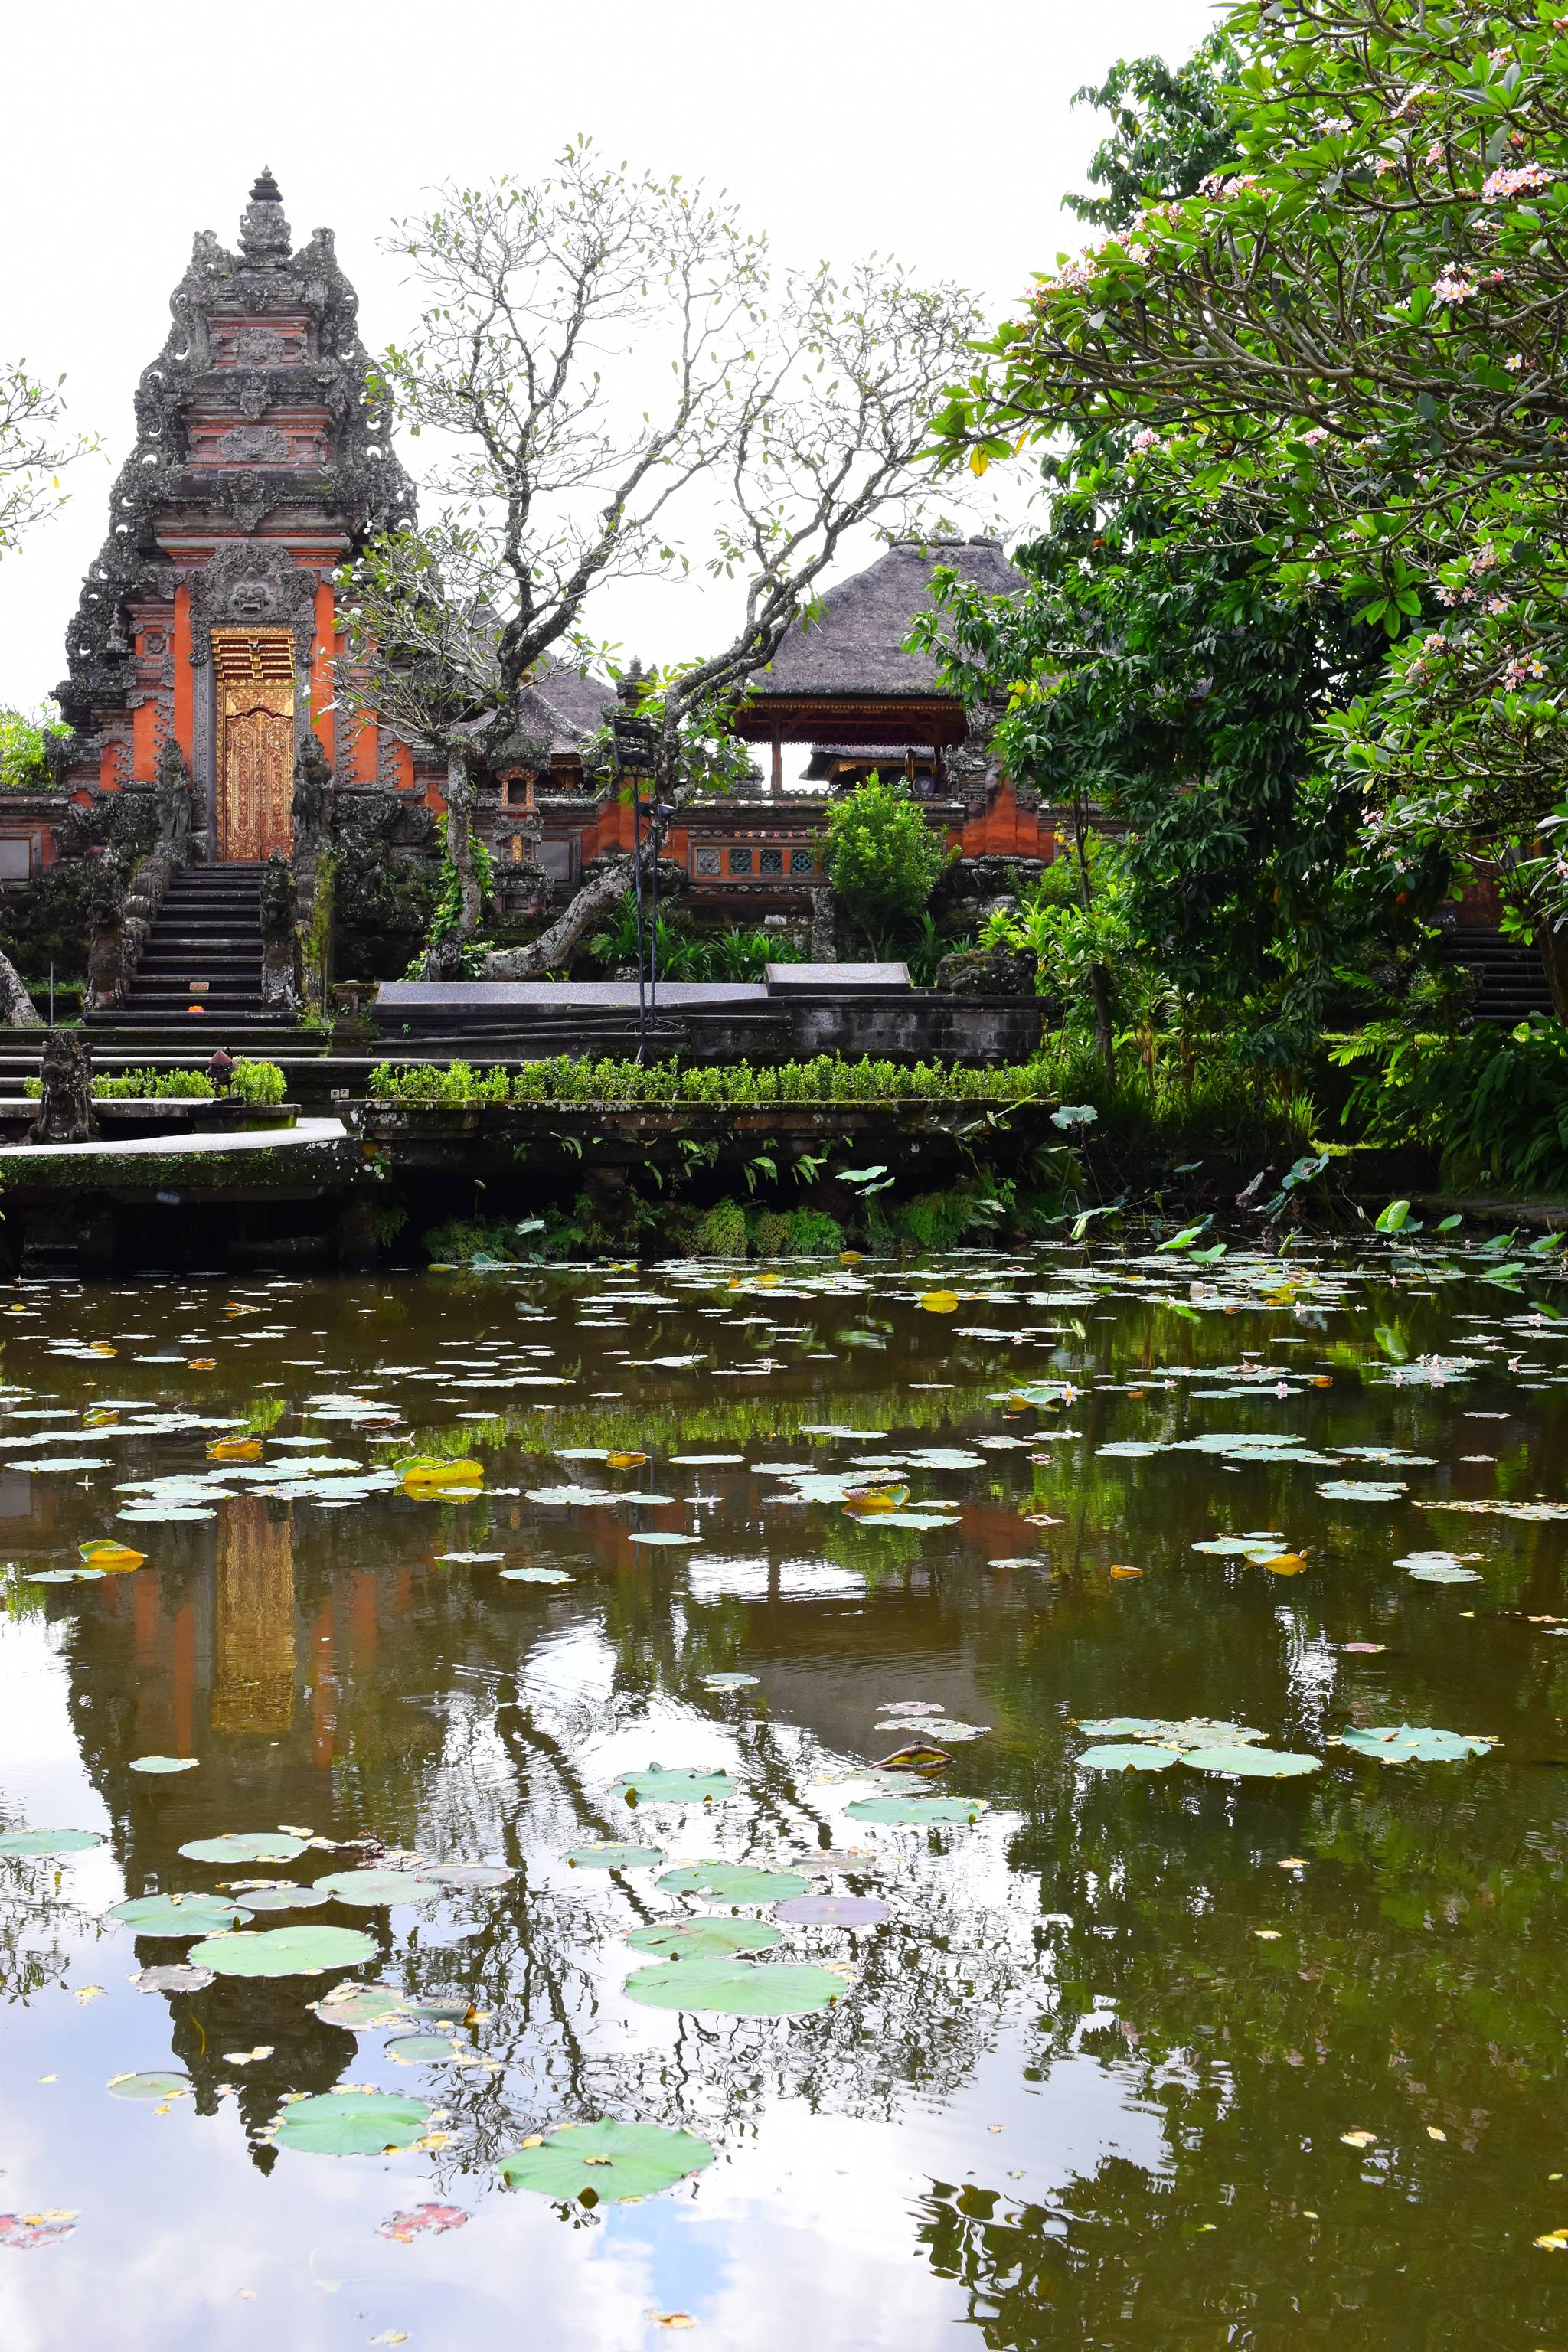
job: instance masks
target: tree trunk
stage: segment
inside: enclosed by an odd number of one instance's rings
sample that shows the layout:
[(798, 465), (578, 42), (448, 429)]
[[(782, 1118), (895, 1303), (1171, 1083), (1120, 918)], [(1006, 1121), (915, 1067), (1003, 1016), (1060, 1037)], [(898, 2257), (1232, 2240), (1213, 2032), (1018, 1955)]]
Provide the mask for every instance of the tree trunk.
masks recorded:
[(1108, 1078), (1113, 1081), (1115, 1076), (1114, 1034), (1108, 971), (1103, 964), (1096, 963), (1089, 970), (1089, 984), (1096, 1034)]
[(472, 823), (477, 796), (467, 755), (462, 751), (453, 751), (448, 759), (446, 796), (447, 803), (447, 853), (458, 878), (461, 911), (457, 937), (461, 943), (474, 939), (482, 920), (482, 896), (474, 856)]
[(6, 1026), (25, 1028), (43, 1028), (46, 1024), (35, 1006), (19, 975), (7, 957), (0, 951), (0, 1013)]
[[(633, 881), (632, 859), (620, 860), (580, 888), (557, 920), (528, 946), (492, 951), (484, 960), (481, 975), (487, 980), (521, 981), (539, 979), (565, 963), (590, 926), (612, 909)], [(640, 854), (645, 876), (652, 861), (653, 841), (646, 839)]]

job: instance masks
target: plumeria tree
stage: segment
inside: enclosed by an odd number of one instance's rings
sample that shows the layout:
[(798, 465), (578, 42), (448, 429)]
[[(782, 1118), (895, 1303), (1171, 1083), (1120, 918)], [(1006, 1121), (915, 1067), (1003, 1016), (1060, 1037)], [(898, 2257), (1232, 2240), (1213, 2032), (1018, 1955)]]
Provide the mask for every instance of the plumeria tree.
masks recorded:
[(1489, 6), (1405, 0), (1240, 0), (1224, 22), (1236, 51), (1234, 156), (1191, 195), (1149, 201), (1133, 219), (1038, 281), (1026, 314), (1003, 327), (940, 421), (946, 449), (979, 469), (1037, 437), (1113, 429), (1168, 498), (1226, 505), (1250, 520), (1256, 560), (1285, 593), (1342, 595), (1392, 649), (1375, 688), (1325, 719), (1332, 752), (1363, 785), (1370, 849), (1397, 859), (1414, 836), (1492, 866), (1520, 923), (1540, 928), (1563, 1003), (1568, 862), (1546, 852), (1568, 789), (1568, 643), (1563, 511), (1568, 457), (1568, 18), (1520, 0)]
[(0, 361), (0, 559), (15, 551), (26, 530), (56, 511), (65, 499), (59, 476), (75, 459), (97, 446), (95, 439), (71, 432), (66, 425), (62, 378), (51, 383), (31, 373), (24, 362)]

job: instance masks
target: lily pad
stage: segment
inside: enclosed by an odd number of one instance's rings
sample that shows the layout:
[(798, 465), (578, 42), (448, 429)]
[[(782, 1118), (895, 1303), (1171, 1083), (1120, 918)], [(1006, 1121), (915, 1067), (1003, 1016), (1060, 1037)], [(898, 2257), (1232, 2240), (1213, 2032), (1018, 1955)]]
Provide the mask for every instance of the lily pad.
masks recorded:
[(307, 1850), (307, 1841), (278, 1831), (248, 1833), (225, 1833), (213, 1838), (194, 1840), (179, 1847), (180, 1853), (187, 1858), (211, 1863), (292, 1861)]
[(668, 1959), (771, 1948), (782, 1940), (781, 1930), (766, 1922), (700, 1916), (646, 1924), (630, 1931), (626, 1939), (631, 1948)]
[(568, 1585), (574, 1580), (568, 1571), (538, 1566), (525, 1566), (501, 1570), (500, 1573), (501, 1580), (548, 1585)]
[(211, 1968), (218, 1975), (267, 1978), (321, 1973), (334, 1968), (358, 1965), (374, 1957), (376, 1947), (372, 1937), (359, 1931), (330, 1926), (305, 1924), (215, 1937), (194, 1947), (189, 1957), (194, 1965)]
[(424, 1865), (419, 1874), (423, 1883), (441, 1886), (466, 1886), (478, 1889), (494, 1888), (510, 1881), (515, 1874), (507, 1866), (473, 1862), (462, 1862), (454, 1864)]
[(104, 1843), (103, 1833), (73, 1830), (31, 1830), (0, 1833), (0, 1857), (54, 1857), (89, 1850)]
[(1489, 1753), (1492, 1743), (1485, 1738), (1432, 1727), (1405, 1726), (1352, 1729), (1342, 1735), (1341, 1744), (1353, 1751), (1392, 1764), (1414, 1761), (1456, 1761)]
[(707, 1771), (687, 1769), (667, 1769), (652, 1763), (644, 1772), (619, 1775), (613, 1786), (627, 1802), (659, 1803), (691, 1803), (725, 1801), (736, 1792), (737, 1782), (722, 1769)]
[(569, 1864), (580, 1868), (612, 1870), (654, 1867), (665, 1861), (665, 1851), (658, 1847), (608, 1843), (603, 1844), (576, 1848), (568, 1853), (565, 1858)]
[(151, 1775), (176, 1774), (196, 1768), (199, 1759), (193, 1758), (175, 1758), (155, 1755), (132, 1759), (130, 1769)]
[(1391, 1503), (1398, 1502), (1408, 1490), (1403, 1482), (1332, 1480), (1320, 1483), (1318, 1490), (1326, 1499)]
[(277, 1912), (297, 1908), (318, 1907), (330, 1898), (318, 1886), (288, 1885), (246, 1892), (244, 1900), (250, 1912)]
[(193, 2089), (191, 2079), (184, 2073), (149, 2071), (111, 2078), (107, 2086), (111, 2095), (125, 2100), (160, 2102), (189, 2095)]
[(458, 1550), (436, 1555), (436, 1559), (441, 1564), (491, 1564), (503, 1559), (506, 1555), (500, 1551), (469, 1550)]
[(186, 1963), (170, 1963), (150, 1967), (136, 1973), (130, 1980), (140, 1992), (170, 1994), (202, 1990), (216, 1980), (210, 1969), (194, 1967)]
[(1409, 1568), (1407, 1573), (1412, 1580), (1444, 1584), (1484, 1581), (1480, 1572), (1454, 1562), (1433, 1559)]
[(1275, 1751), (1260, 1747), (1231, 1746), (1203, 1746), (1182, 1752), (1180, 1761), (1193, 1768), (1214, 1774), (1273, 1779), (1285, 1779), (1310, 1774), (1321, 1769), (1321, 1759), (1288, 1751)]
[(660, 1888), (672, 1892), (702, 1894), (712, 1899), (740, 1904), (760, 1904), (805, 1893), (810, 1883), (794, 1873), (712, 1859), (681, 1866), (665, 1873), (657, 1883)]
[(638, 1545), (662, 1547), (696, 1545), (702, 1541), (701, 1536), (679, 1531), (660, 1529), (635, 1529), (629, 1533), (628, 1541)]
[(193, 1938), (226, 1933), (236, 1923), (248, 1920), (252, 1906), (206, 1895), (158, 1894), (128, 1899), (111, 1907), (105, 1916), (133, 1929), (138, 1936)]
[(582, 2126), (562, 2125), (502, 2160), (500, 2168), (510, 2187), (530, 2190), (557, 2200), (577, 2200), (588, 2205), (654, 2196), (707, 2168), (714, 2159), (710, 2144), (697, 2135), (659, 2126), (626, 2124), (607, 2120)]
[(448, 2063), (463, 2054), (463, 2046), (448, 2035), (418, 2033), (396, 2037), (385, 2044), (385, 2054), (395, 2063), (406, 2064)]
[(846, 1809), (850, 1818), (897, 1826), (923, 1827), (962, 1822), (972, 1823), (987, 1809), (986, 1801), (948, 1795), (924, 1796), (912, 1793), (907, 1796), (891, 1794), (852, 1801)]
[(855, 1927), (880, 1924), (893, 1916), (889, 1906), (876, 1897), (836, 1895), (805, 1895), (783, 1901), (773, 1906), (774, 1918), (791, 1925)]
[(1082, 1751), (1077, 1759), (1079, 1767), (1100, 1770), (1152, 1772), (1163, 1770), (1181, 1759), (1181, 1750), (1148, 1742), (1127, 1741), (1095, 1745)]
[(731, 1691), (758, 1685), (760, 1678), (752, 1674), (738, 1672), (723, 1672), (706, 1675), (700, 1678), (702, 1687), (720, 1692)]
[(642, 2004), (668, 2009), (742, 2016), (780, 2017), (807, 2013), (826, 2007), (841, 1996), (846, 1987), (841, 1977), (810, 1964), (784, 1963), (758, 1966), (716, 1957), (685, 1961), (669, 1960), (636, 1971), (626, 1983), (627, 1996)]
[(425, 2137), (431, 2110), (425, 2101), (410, 2096), (336, 2090), (293, 2102), (283, 2108), (276, 2130), (277, 2145), (302, 2151), (339, 2156), (380, 2154), (408, 2147)]
[(413, 1901), (423, 1895), (442, 1891), (432, 1882), (422, 1879), (413, 1873), (364, 1868), (326, 1874), (312, 1882), (321, 1893), (331, 1899), (356, 1906), (377, 1907)]
[(410, 2013), (408, 1998), (393, 1987), (346, 1982), (319, 2001), (309, 2005), (322, 2021), (340, 2025), (350, 2031), (368, 2031), (405, 2021)]

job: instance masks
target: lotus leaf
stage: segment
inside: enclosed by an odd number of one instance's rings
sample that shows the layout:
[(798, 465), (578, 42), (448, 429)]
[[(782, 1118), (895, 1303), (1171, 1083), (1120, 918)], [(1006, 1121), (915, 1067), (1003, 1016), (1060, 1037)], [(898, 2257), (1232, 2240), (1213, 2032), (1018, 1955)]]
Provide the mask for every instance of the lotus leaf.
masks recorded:
[(144, 1773), (154, 1775), (179, 1773), (196, 1768), (199, 1759), (193, 1758), (174, 1758), (161, 1756), (150, 1756), (132, 1759), (130, 1769)]
[(558, 2126), (531, 2147), (526, 2147), (503, 2158), (500, 2168), (510, 2187), (531, 2190), (557, 2200), (618, 2201), (655, 2195), (705, 2168), (714, 2159), (710, 2143), (693, 2134), (658, 2126), (627, 2124), (608, 2120), (583, 2126)]
[(194, 2090), (191, 2079), (186, 2074), (166, 2071), (150, 2071), (112, 2077), (107, 2086), (112, 2095), (126, 2100), (159, 2102), (188, 2095)]
[(380, 2154), (408, 2147), (424, 2137), (431, 2110), (426, 2102), (410, 2096), (338, 2090), (292, 2102), (283, 2108), (275, 2132), (278, 2145), (300, 2150), (337, 2156)]
[(628, 1802), (662, 1803), (691, 1803), (709, 1801), (721, 1801), (735, 1794), (737, 1783), (722, 1769), (707, 1771), (679, 1768), (666, 1769), (652, 1763), (644, 1772), (619, 1775), (614, 1787)]
[(751, 1674), (736, 1672), (710, 1674), (700, 1677), (702, 1687), (717, 1691), (730, 1691), (758, 1685), (760, 1678)]
[(1159, 1771), (1180, 1760), (1180, 1751), (1173, 1748), (1130, 1741), (1095, 1745), (1082, 1751), (1076, 1761), (1082, 1768), (1116, 1771)]
[(441, 1891), (437, 1886), (411, 1872), (363, 1868), (327, 1874), (314, 1881), (314, 1885), (325, 1897), (355, 1906), (376, 1907), (416, 1900), (421, 1896)]
[(191, 1841), (178, 1848), (186, 1858), (213, 1863), (291, 1861), (306, 1851), (307, 1840), (279, 1832), (262, 1832), (248, 1833), (224, 1833), (213, 1838)]
[(31, 1858), (57, 1856), (89, 1850), (105, 1843), (102, 1833), (72, 1830), (32, 1830), (0, 1834), (0, 1857), (25, 1857)]
[(1412, 1580), (1445, 1584), (1484, 1580), (1479, 1571), (1456, 1564), (1439, 1561), (1431, 1561), (1408, 1569), (1408, 1574)]
[(615, 1870), (657, 1866), (665, 1860), (664, 1850), (655, 1847), (609, 1843), (604, 1844), (573, 1849), (565, 1857), (569, 1864), (582, 1868)]
[(255, 1912), (274, 1912), (304, 1907), (315, 1907), (323, 1904), (330, 1898), (316, 1885), (286, 1885), (246, 1892), (244, 1900), (249, 1910)]
[(1301, 1776), (1321, 1769), (1321, 1759), (1315, 1757), (1258, 1747), (1229, 1746), (1202, 1746), (1183, 1752), (1180, 1760), (1192, 1768), (1218, 1775), (1280, 1779)]
[(500, 1571), (501, 1580), (549, 1585), (563, 1585), (574, 1581), (572, 1575), (564, 1570), (538, 1566), (527, 1566), (520, 1568), (504, 1569)]
[(825, 2008), (844, 1993), (843, 1979), (811, 1964), (786, 1963), (757, 1965), (717, 1957), (682, 1961), (668, 1960), (635, 1972), (626, 1985), (628, 1997), (647, 2006), (742, 2016), (778, 2017), (800, 2014)]
[(696, 1545), (703, 1540), (700, 1536), (674, 1530), (640, 1528), (630, 1531), (628, 1540), (634, 1544), (660, 1547)]
[(948, 1795), (922, 1796), (912, 1792), (907, 1795), (891, 1794), (857, 1801), (846, 1807), (850, 1818), (898, 1826), (922, 1827), (973, 1822), (986, 1809), (986, 1801)]
[(680, 1866), (663, 1874), (657, 1885), (671, 1892), (702, 1894), (712, 1899), (739, 1904), (760, 1904), (806, 1892), (809, 1882), (793, 1873), (713, 1859)]
[(235, 1923), (248, 1920), (253, 1906), (203, 1894), (158, 1894), (132, 1898), (112, 1906), (105, 1916), (145, 1937), (195, 1937), (226, 1933)]
[(1320, 1483), (1319, 1491), (1327, 1499), (1396, 1503), (1408, 1490), (1403, 1482), (1388, 1482), (1338, 1480)]
[(447, 2035), (429, 2033), (399, 2036), (385, 2044), (385, 2054), (395, 2063), (405, 2064), (427, 2064), (449, 2063), (464, 2054), (464, 2046)]
[(766, 1922), (700, 1916), (646, 1924), (630, 1931), (626, 1940), (632, 1949), (670, 1958), (771, 1948), (782, 1940), (781, 1930)]
[(194, 1947), (188, 1957), (194, 1965), (211, 1968), (218, 1975), (271, 1978), (302, 1974), (319, 1974), (334, 1968), (359, 1964), (374, 1957), (375, 1948), (373, 1938), (358, 1931), (329, 1926), (304, 1924), (267, 1930), (245, 1932), (212, 1937)]
[(319, 2001), (309, 2005), (322, 2021), (340, 2025), (350, 2031), (365, 2031), (405, 2022), (411, 2011), (406, 1997), (392, 1987), (345, 1982)]
[(419, 1875), (423, 1882), (441, 1886), (452, 1885), (489, 1889), (507, 1883), (514, 1874), (510, 1869), (502, 1865), (471, 1862), (422, 1866)]
[(1489, 1753), (1491, 1743), (1486, 1738), (1430, 1727), (1404, 1726), (1351, 1729), (1342, 1735), (1341, 1745), (1385, 1763), (1417, 1761), (1455, 1761)]

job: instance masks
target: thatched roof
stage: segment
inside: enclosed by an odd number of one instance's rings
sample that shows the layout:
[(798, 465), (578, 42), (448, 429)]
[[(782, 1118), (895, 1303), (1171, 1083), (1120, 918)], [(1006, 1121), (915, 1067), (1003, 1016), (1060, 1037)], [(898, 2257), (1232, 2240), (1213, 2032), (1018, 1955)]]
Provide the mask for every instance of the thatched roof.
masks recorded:
[(1024, 583), (995, 540), (931, 541), (895, 541), (872, 566), (824, 593), (822, 614), (805, 629), (791, 631), (769, 667), (755, 673), (749, 685), (753, 704), (807, 697), (925, 697), (941, 694), (935, 659), (901, 649), (915, 615), (929, 605), (931, 574), (941, 564), (996, 594), (1015, 594)]
[(546, 738), (556, 752), (578, 751), (605, 723), (606, 710), (616, 703), (615, 688), (609, 681), (546, 656), (538, 663), (519, 704), (520, 726)]

